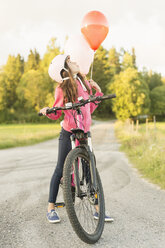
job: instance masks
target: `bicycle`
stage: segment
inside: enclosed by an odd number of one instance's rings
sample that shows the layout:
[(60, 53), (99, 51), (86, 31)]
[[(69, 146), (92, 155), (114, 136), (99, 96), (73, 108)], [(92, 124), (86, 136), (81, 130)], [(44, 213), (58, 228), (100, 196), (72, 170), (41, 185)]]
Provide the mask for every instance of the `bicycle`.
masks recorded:
[[(85, 242), (89, 244), (93, 244), (97, 242), (101, 236), (104, 228), (105, 206), (103, 189), (100, 177), (98, 171), (96, 167), (96, 161), (92, 146), (91, 137), (91, 133), (89, 132), (85, 133), (83, 129), (82, 120), (81, 107), (91, 102), (97, 104), (102, 101), (116, 97), (115, 93), (107, 96), (91, 96), (85, 100), (80, 96), (77, 103), (68, 103), (63, 107), (54, 107), (47, 110), (47, 114), (54, 113), (59, 110), (74, 110), (73, 116), (76, 124), (76, 128), (71, 129), (72, 134), (71, 137), (72, 149), (67, 156), (64, 164), (63, 175), (63, 191), (64, 201), (69, 219), (74, 230), (80, 239)], [(97, 210), (98, 214), (98, 220), (94, 220), (94, 214)]]

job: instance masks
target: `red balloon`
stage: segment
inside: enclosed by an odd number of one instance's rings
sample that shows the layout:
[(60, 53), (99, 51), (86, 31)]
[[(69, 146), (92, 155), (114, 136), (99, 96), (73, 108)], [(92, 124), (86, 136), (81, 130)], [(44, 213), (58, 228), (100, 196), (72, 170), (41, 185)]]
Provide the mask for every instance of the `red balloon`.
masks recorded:
[(94, 51), (98, 49), (98, 48), (104, 40), (108, 34), (109, 28), (108, 22), (106, 18), (101, 12), (97, 11), (91, 11), (84, 16), (81, 27), (81, 31), (86, 39), (90, 46)]

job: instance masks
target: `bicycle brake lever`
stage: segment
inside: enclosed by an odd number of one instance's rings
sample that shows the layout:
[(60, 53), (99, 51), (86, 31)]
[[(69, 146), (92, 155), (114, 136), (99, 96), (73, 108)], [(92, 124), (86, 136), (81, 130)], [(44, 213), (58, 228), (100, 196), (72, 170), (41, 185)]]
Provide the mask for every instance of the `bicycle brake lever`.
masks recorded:
[(56, 110), (54, 110), (52, 111), (51, 109), (51, 113), (49, 113), (50, 109), (47, 109), (46, 112), (46, 114), (51, 114), (53, 112), (56, 116)]

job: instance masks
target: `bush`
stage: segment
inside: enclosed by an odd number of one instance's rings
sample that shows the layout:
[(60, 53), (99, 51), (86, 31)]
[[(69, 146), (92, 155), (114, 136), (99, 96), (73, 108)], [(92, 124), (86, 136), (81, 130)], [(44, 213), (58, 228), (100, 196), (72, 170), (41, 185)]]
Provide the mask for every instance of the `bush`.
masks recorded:
[(1, 111), (0, 114), (0, 124), (5, 123), (3, 124), (22, 123), (53, 123), (53, 121), (57, 123), (61, 123), (60, 122), (63, 118), (63, 116), (59, 119), (55, 121), (50, 119), (45, 116), (41, 117), (35, 112), (29, 113), (23, 113), (15, 112), (17, 113), (12, 113), (8, 111), (4, 112)]

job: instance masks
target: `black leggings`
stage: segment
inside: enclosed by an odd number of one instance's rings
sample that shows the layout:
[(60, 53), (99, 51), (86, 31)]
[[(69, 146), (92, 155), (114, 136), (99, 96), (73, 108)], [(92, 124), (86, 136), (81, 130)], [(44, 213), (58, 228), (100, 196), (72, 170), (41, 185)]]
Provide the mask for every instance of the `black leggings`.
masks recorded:
[(48, 202), (52, 203), (56, 203), (56, 200), (59, 188), (60, 180), (62, 176), (63, 172), (63, 168), (66, 156), (67, 156), (71, 149), (71, 142), (70, 137), (72, 134), (71, 132), (65, 131), (62, 127), (61, 133), (60, 131), (58, 154), (58, 158), (57, 165), (54, 172), (52, 177), (51, 180), (50, 185), (49, 198)]

